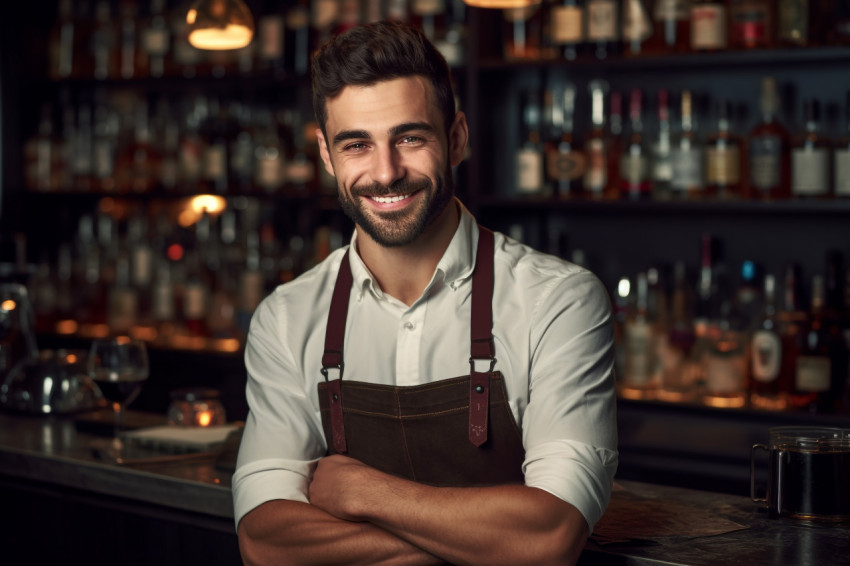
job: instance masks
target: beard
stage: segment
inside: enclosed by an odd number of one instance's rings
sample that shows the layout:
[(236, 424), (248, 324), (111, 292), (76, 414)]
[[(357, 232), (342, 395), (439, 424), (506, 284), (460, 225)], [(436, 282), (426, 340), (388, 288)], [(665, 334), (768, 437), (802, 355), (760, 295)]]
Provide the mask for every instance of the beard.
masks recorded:
[[(384, 247), (400, 247), (414, 242), (445, 209), (453, 197), (453, 182), (450, 171), (444, 175), (437, 178), (436, 186), (427, 178), (419, 180), (401, 180), (388, 186), (377, 183), (352, 187), (350, 194), (340, 187), (338, 193), (342, 210), (354, 223), (365, 231), (375, 242)], [(366, 212), (362, 197), (376, 197), (392, 195), (408, 195), (422, 191), (421, 203), (414, 208), (407, 208), (403, 210), (382, 212)]]

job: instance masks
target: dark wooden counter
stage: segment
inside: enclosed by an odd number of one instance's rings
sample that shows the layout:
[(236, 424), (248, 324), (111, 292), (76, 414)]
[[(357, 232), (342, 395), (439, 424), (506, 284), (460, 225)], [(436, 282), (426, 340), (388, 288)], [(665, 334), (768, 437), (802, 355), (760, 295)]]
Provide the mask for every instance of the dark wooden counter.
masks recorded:
[[(235, 565), (240, 563), (234, 530), (229, 471), (217, 467), (214, 456), (130, 466), (105, 463), (94, 457), (89, 444), (98, 437), (68, 418), (0, 414), (0, 491), (6, 517), (13, 517), (11, 528), (0, 529), (3, 564), (80, 563), (90, 565)], [(837, 566), (850, 563), (850, 525), (816, 525), (788, 519), (771, 519), (746, 497), (631, 481), (617, 481), (614, 497), (604, 518), (600, 521), (579, 562), (583, 565), (713, 565), (732, 564)], [(163, 417), (152, 416), (147, 423), (158, 424)]]

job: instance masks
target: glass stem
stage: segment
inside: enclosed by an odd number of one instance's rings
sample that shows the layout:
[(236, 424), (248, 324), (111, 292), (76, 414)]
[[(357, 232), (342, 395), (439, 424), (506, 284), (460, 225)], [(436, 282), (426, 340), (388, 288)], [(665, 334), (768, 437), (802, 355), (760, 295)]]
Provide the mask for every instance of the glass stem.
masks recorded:
[(114, 439), (116, 442), (120, 442), (120, 437), (123, 430), (124, 424), (125, 407), (123, 403), (115, 402), (113, 404), (113, 409), (115, 417), (114, 435)]

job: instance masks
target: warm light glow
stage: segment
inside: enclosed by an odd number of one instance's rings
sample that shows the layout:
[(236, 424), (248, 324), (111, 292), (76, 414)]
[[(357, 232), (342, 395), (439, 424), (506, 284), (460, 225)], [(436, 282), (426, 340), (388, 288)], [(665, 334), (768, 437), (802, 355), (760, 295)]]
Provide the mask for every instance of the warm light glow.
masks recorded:
[(78, 323), (73, 320), (67, 319), (57, 321), (55, 327), (56, 332), (61, 335), (72, 335), (76, 333), (79, 327)]
[(192, 210), (200, 217), (205, 209), (209, 214), (218, 214), (224, 211), (227, 206), (226, 200), (222, 197), (214, 195), (204, 194), (202, 195), (198, 195), (192, 198), (189, 205)]
[(129, 336), (123, 335), (122, 336), (118, 336), (115, 338), (115, 342), (120, 345), (123, 345), (128, 344), (131, 342), (131, 338)]
[(169, 259), (173, 261), (178, 261), (182, 259), (184, 255), (184, 248), (179, 244), (175, 243), (170, 245), (169, 245), (166, 251), (166, 254)]
[(0, 303), (0, 309), (7, 311), (11, 311), (15, 309), (16, 307), (16, 302), (13, 300), (9, 299)]
[(213, 414), (212, 411), (206, 410), (205, 411), (201, 411), (197, 413), (197, 424), (202, 427), (210, 426)]
[(254, 32), (254, 22), (250, 10), (242, 0), (199, 0), (192, 5), (186, 16), (189, 32), (188, 37), (190, 44), (199, 49), (212, 50), (230, 50), (243, 48), (251, 42)]
[(75, 364), (78, 360), (78, 356), (75, 354), (70, 353), (65, 356), (65, 361), (70, 364)]
[(212, 348), (217, 351), (228, 352), (235, 352), (239, 351), (240, 347), (240, 341), (235, 338), (222, 338), (220, 339), (216, 339), (212, 341)]
[(536, 5), (540, 3), (540, 0), (464, 0), (465, 3), (470, 6), (480, 8), (506, 9), (515, 8), (521, 8)]

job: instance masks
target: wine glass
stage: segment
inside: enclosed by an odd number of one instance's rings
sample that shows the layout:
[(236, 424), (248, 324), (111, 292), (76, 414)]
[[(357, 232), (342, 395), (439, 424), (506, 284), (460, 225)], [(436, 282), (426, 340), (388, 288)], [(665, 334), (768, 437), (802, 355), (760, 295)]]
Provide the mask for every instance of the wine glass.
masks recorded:
[(149, 373), (148, 356), (144, 342), (123, 336), (113, 338), (95, 339), (91, 346), (88, 362), (89, 375), (98, 386), (102, 394), (111, 404), (115, 418), (113, 439), (101, 455), (120, 463), (123, 453), (123, 445), (121, 434), (123, 428), (125, 408), (138, 396)]

